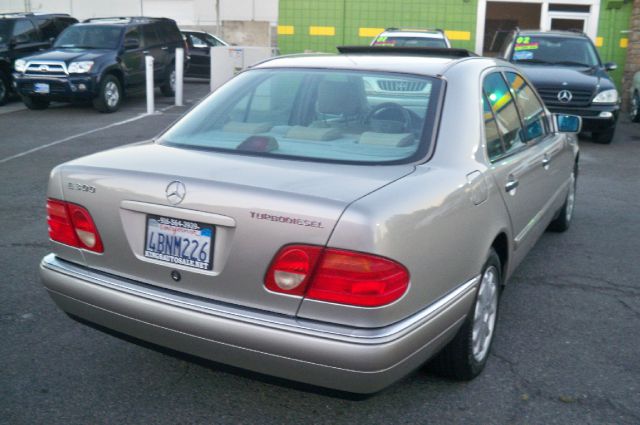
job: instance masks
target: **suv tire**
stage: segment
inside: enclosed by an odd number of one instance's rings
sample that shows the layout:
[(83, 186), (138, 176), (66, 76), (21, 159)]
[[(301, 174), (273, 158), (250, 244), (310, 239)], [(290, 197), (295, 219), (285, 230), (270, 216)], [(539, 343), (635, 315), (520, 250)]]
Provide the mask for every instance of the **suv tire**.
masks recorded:
[(8, 100), (10, 94), (10, 90), (9, 79), (2, 73), (0, 73), (0, 106), (5, 104)]
[(640, 122), (640, 93), (636, 92), (635, 92), (631, 100), (630, 111), (630, 118), (632, 122)]
[(163, 96), (170, 97), (175, 96), (175, 88), (176, 80), (175, 65), (172, 63), (167, 69), (165, 73), (166, 76), (164, 81), (160, 88)]
[(23, 96), (22, 98), (23, 102), (28, 109), (33, 110), (43, 110), (49, 107), (50, 101), (45, 98), (34, 97), (30, 96)]
[(612, 141), (614, 136), (615, 128), (616, 127), (612, 128), (609, 128), (609, 129), (598, 132), (593, 132), (592, 134), (592, 138), (594, 142), (601, 144), (610, 144)]
[(121, 106), (123, 94), (119, 79), (113, 75), (109, 74), (102, 79), (98, 93), (98, 95), (93, 101), (94, 108), (103, 113), (111, 113), (117, 111)]

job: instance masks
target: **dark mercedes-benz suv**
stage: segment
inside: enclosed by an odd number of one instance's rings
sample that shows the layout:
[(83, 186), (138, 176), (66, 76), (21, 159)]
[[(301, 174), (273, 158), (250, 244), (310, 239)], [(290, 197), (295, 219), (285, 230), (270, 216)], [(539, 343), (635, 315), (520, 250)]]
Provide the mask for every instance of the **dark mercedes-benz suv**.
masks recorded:
[(54, 40), (64, 29), (78, 21), (74, 18), (66, 14), (34, 13), (9, 13), (0, 15), (0, 106), (7, 102), (12, 90), (11, 76), (14, 60), (21, 58), (49, 48)]
[(26, 106), (31, 109), (44, 109), (53, 101), (91, 100), (96, 109), (102, 112), (113, 112), (119, 109), (124, 95), (145, 90), (145, 55), (154, 57), (154, 80), (165, 96), (174, 95), (175, 77), (175, 49), (186, 45), (174, 20), (163, 18), (134, 17), (130, 18), (107, 18), (93, 19), (67, 28), (56, 40), (51, 50), (15, 62), (14, 80)]
[(513, 63), (519, 65), (536, 88), (551, 112), (581, 116), (583, 121), (583, 130), (591, 133), (595, 142), (607, 144), (612, 142), (620, 107), (620, 99), (614, 83), (606, 72), (617, 69), (614, 63), (603, 64), (592, 41), (584, 33), (561, 31), (515, 31), (506, 39), (501, 52), (501, 56)]

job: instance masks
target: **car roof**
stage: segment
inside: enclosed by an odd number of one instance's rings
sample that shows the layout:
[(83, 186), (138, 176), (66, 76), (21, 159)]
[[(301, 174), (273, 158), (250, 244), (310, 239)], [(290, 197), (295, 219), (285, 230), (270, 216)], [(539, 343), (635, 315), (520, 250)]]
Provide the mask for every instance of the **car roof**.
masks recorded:
[(421, 56), (413, 54), (387, 54), (348, 53), (344, 54), (306, 54), (283, 56), (267, 60), (257, 64), (252, 68), (306, 68), (375, 71), (411, 74), (427, 76), (442, 76), (449, 68), (458, 63), (469, 61), (483, 62), (485, 66), (513, 66), (507, 62), (498, 59), (475, 56), (462, 58), (438, 56)]
[(168, 18), (142, 17), (111, 17), (93, 18), (87, 19), (82, 22), (84, 24), (102, 24), (119, 25), (123, 26), (133, 24), (143, 24), (163, 22), (168, 22), (172, 23), (176, 22)]
[(62, 13), (55, 13), (33, 12), (13, 12), (11, 13), (0, 13), (0, 19), (15, 19), (19, 18), (38, 17), (72, 17), (68, 14)]
[(587, 38), (586, 34), (582, 33), (583, 32), (571, 31), (553, 30), (549, 31), (535, 30), (521, 30), (516, 34), (520, 35), (537, 36), (541, 37), (548, 36), (556, 36), (575, 38)]

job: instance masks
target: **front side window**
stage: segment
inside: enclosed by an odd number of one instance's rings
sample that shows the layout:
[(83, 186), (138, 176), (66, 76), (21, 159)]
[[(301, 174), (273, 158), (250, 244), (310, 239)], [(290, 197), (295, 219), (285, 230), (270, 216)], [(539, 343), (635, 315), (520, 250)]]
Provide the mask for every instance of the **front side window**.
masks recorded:
[(207, 43), (204, 40), (197, 36), (193, 34), (190, 34), (189, 36), (191, 43), (194, 47), (201, 47), (199, 48), (207, 47)]
[(31, 21), (26, 19), (20, 19), (15, 22), (13, 30), (13, 37), (17, 43), (24, 43), (37, 42), (38, 40), (37, 32), (35, 27)]
[(486, 77), (483, 84), (483, 90), (495, 118), (499, 133), (503, 139), (505, 152), (510, 153), (524, 146), (523, 134), (519, 114), (509, 88), (502, 76), (500, 72), (494, 72)]
[(14, 21), (7, 19), (2, 19), (0, 22), (0, 45), (9, 43), (11, 37), (12, 31), (14, 25)]
[(66, 29), (56, 40), (54, 47), (61, 48), (101, 49), (114, 49), (118, 47), (122, 31), (122, 27), (115, 26), (89, 25), (74, 25)]
[(511, 72), (506, 72), (505, 74), (516, 100), (517, 105), (524, 122), (525, 130), (525, 134), (526, 142), (543, 136), (548, 133), (547, 121), (544, 108), (542, 104), (538, 99), (534, 91), (524, 80), (521, 75)]
[(160, 40), (155, 30), (153, 25), (143, 25), (142, 30), (144, 42), (144, 47), (152, 47), (156, 46), (160, 44)]
[[(163, 135), (160, 142), (170, 145), (276, 157), (294, 157), (314, 160), (359, 163), (395, 163), (413, 160), (426, 153), (434, 125), (439, 94), (440, 80), (432, 78), (373, 72), (297, 69), (261, 69), (245, 72), (220, 89)], [(380, 81), (393, 82), (394, 91), (385, 91), (376, 84)], [(400, 91), (402, 87), (420, 87), (421, 91)]]

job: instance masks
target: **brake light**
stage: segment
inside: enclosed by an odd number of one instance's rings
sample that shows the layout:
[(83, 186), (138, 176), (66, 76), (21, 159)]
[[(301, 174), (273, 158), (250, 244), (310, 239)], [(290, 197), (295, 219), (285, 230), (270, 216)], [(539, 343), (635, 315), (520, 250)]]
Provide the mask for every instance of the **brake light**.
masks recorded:
[(89, 212), (84, 208), (78, 205), (58, 200), (47, 199), (47, 220), (50, 238), (55, 241), (78, 248), (100, 253), (104, 250), (99, 233), (93, 221)]
[(409, 274), (406, 268), (397, 262), (383, 257), (352, 251), (303, 245), (291, 245), (283, 248), (276, 256), (267, 273), (265, 285), (271, 291), (292, 295), (303, 296), (310, 299), (366, 307), (376, 307), (389, 304), (398, 299), (405, 293), (409, 285)]

